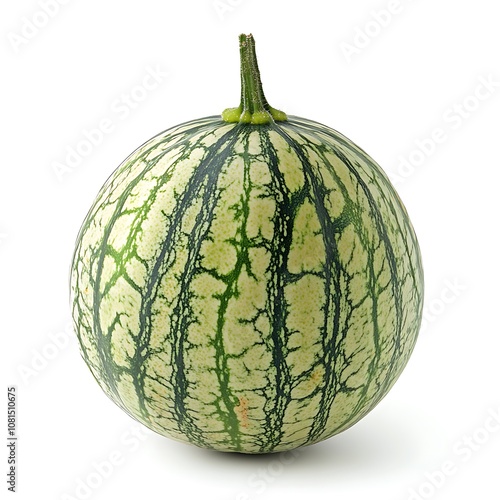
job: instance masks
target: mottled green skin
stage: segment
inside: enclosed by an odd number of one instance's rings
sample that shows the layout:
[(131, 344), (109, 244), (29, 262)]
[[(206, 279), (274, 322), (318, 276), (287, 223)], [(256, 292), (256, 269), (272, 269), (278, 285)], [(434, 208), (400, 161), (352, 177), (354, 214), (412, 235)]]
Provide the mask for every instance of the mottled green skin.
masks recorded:
[(71, 288), (74, 325), (80, 341), (82, 355), (101, 387), (118, 406), (156, 432), (175, 439), (218, 450), (251, 453), (283, 451), (323, 440), (355, 424), (383, 398), (401, 373), (414, 347), (421, 319), (423, 291), (423, 276), (418, 243), (404, 206), (380, 167), (358, 147), (335, 131), (312, 121), (290, 116), (289, 121), (264, 125), (229, 124), (210, 116), (167, 130), (141, 146), (115, 171), (102, 188), (79, 233), (72, 267)]

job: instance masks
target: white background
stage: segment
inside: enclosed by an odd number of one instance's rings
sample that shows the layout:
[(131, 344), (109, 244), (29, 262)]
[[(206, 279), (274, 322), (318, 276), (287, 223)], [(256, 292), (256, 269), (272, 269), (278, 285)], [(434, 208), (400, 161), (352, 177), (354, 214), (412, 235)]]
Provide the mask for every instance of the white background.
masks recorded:
[[(43, 14), (42, 1), (2, 2), (0, 18), (2, 160), (0, 190), (0, 263), (3, 403), (6, 415), (6, 385), (18, 386), (18, 499), (196, 498), (211, 499), (325, 498), (393, 500), (499, 498), (500, 428), (499, 243), (500, 35), (498, 6), (494, 0), (369, 0), (307, 1), (222, 0), (170, 1), (68, 0), (47, 0), (51, 18)], [(68, 272), (77, 231), (100, 186), (121, 161), (140, 144), (162, 130), (183, 121), (214, 114), (239, 103), (238, 33), (255, 34), (265, 92), (272, 105), (293, 114), (320, 121), (344, 133), (374, 157), (390, 175), (407, 207), (420, 240), (426, 275), (425, 321), (414, 355), (394, 389), (372, 413), (350, 430), (323, 443), (290, 454), (259, 457), (229, 455), (196, 449), (147, 432), (111, 403), (100, 390), (79, 355), (77, 344), (69, 329)], [(79, 148), (87, 153), (80, 163), (60, 172), (70, 148)], [(107, 127), (98, 144), (85, 148), (85, 137), (103, 122)], [(158, 81), (147, 80), (149, 89), (139, 88), (149, 71), (156, 71)], [(0, 455), (6, 473), (7, 448)]]

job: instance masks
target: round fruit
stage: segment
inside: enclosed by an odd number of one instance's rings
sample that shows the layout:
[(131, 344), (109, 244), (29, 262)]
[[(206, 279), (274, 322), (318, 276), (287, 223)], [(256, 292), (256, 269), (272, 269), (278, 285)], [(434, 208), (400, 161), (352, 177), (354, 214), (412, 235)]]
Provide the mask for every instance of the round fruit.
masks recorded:
[(384, 397), (401, 373), (414, 347), (421, 319), (423, 282), (419, 247), (406, 210), (382, 169), (362, 150), (338, 132), (313, 121), (286, 115), (268, 105), (262, 90), (252, 36), (240, 36), (242, 99), (240, 107), (226, 110), (221, 117), (209, 117), (182, 124), (153, 137), (125, 160), (102, 187), (78, 234), (71, 275), (72, 313), (84, 360), (107, 395), (128, 414), (160, 434), (205, 448), (246, 453), (278, 452), (321, 441), (354, 425)]

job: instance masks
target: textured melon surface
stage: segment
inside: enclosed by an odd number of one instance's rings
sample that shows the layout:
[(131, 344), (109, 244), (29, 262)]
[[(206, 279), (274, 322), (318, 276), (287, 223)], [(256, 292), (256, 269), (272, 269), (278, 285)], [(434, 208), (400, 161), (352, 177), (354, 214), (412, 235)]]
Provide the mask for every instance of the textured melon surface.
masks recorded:
[(206, 448), (253, 453), (288, 450), (325, 439), (355, 424), (380, 401), (400, 375), (414, 346), (421, 319), (423, 279), (418, 243), (405, 209), (383, 171), (369, 156), (341, 134), (318, 123), (291, 116), (288, 121), (257, 126), (223, 122), (218, 116), (196, 120), (161, 133), (135, 151), (106, 182), (86, 218), (78, 236), (71, 277), (73, 319), (85, 361), (107, 395), (132, 416), (160, 434)]

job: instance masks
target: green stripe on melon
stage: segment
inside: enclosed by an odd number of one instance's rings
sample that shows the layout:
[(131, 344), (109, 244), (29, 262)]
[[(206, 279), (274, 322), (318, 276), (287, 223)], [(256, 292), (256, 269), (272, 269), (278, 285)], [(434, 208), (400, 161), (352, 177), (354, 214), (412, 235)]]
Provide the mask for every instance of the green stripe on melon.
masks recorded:
[[(418, 243), (404, 206), (381, 168), (363, 151), (339, 133), (316, 122), (291, 116), (279, 122), (269, 111), (267, 102), (248, 96), (256, 109), (236, 108), (236, 123), (212, 116), (189, 122), (159, 134), (136, 150), (108, 179), (88, 214), (78, 235), (71, 276), (73, 318), (83, 357), (105, 393), (126, 412), (160, 434), (205, 448), (250, 453), (282, 451), (321, 441), (354, 425), (384, 397), (401, 373), (413, 349), (422, 317), (423, 277)], [(266, 123), (251, 123), (252, 112), (268, 113)]]

